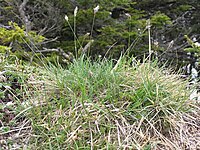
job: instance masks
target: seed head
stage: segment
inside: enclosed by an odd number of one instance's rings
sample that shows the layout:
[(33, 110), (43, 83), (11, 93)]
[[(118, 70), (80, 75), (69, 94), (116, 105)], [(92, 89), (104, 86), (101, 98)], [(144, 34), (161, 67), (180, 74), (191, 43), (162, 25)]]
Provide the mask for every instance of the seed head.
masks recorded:
[(74, 17), (76, 17), (78, 11), (78, 7), (76, 6), (74, 10)]
[(69, 19), (67, 15), (65, 15), (65, 20), (68, 21)]
[(92, 10), (94, 10), (94, 14), (96, 14), (97, 13), (99, 9), (99, 5), (98, 5)]

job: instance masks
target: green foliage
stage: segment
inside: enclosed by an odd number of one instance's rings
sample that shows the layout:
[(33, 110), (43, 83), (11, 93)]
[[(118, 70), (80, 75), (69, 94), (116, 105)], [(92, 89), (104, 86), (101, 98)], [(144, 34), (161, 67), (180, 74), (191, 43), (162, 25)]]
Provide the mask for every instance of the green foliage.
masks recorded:
[(175, 11), (179, 11), (180, 12), (181, 11), (182, 12), (190, 10), (192, 7), (192, 5), (186, 5), (188, 4), (184, 5), (181, 5), (175, 9), (177, 10)]
[(19, 27), (17, 23), (10, 22), (8, 23), (11, 29), (1, 28), (0, 29), (0, 53), (6, 54), (7, 52), (7, 56), (11, 54), (15, 55), (16, 56), (21, 59), (30, 60), (33, 56), (34, 47), (39, 46), (41, 42), (45, 41), (45, 37), (37, 34), (36, 32), (32, 31), (26, 33), (24, 27)]
[(151, 23), (154, 27), (159, 28), (163, 28), (164, 26), (172, 24), (171, 19), (172, 18), (170, 18), (166, 15), (164, 13), (158, 12), (156, 14), (151, 17)]
[(195, 56), (200, 57), (200, 45), (194, 42), (186, 35), (185, 36), (185, 37), (190, 45), (191, 47), (183, 49), (187, 52), (191, 52), (195, 54)]
[(24, 28), (25, 27), (19, 27), (16, 23), (10, 22), (9, 23), (9, 27), (10, 25), (12, 29), (10, 30), (4, 28), (0, 28), (0, 38), (1, 44), (5, 44), (5, 45), (10, 43), (12, 42), (16, 42), (20, 44), (30, 44), (30, 42), (39, 43), (43, 41), (44, 41), (45, 38), (43, 36), (37, 35), (37, 33), (32, 31), (28, 33), (25, 33)]
[(87, 0), (88, 1), (84, 0), (85, 1), (81, 0), (77, 0), (77, 4), (82, 8), (87, 9), (96, 7), (97, 4), (99, 4), (101, 8), (101, 9), (106, 10), (110, 10), (114, 8), (115, 7), (126, 6), (130, 4), (131, 2), (131, 0), (103, 0), (105, 1), (97, 0), (99, 1)]
[(0, 53), (6, 53), (6, 52), (11, 50), (11, 47), (0, 45)]

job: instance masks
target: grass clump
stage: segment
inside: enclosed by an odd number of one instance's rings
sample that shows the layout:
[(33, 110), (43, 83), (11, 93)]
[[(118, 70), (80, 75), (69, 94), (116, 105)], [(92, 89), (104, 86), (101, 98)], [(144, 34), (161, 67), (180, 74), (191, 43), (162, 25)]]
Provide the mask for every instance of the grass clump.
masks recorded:
[[(180, 145), (171, 139), (170, 136), (175, 127), (174, 123), (178, 115), (187, 113), (190, 107), (189, 93), (186, 89), (186, 81), (181, 80), (178, 74), (173, 74), (168, 70), (158, 67), (156, 63), (135, 63), (131, 65), (131, 59), (122, 58), (117, 61), (106, 60), (93, 62), (90, 59), (83, 56), (75, 61), (66, 68), (59, 66), (50, 65), (45, 68), (36, 68), (28, 77), (26, 81), (26, 99), (23, 99), (22, 102), (24, 109), (22, 114), (29, 120), (29, 126), (31, 126), (29, 139), (26, 146), (33, 149), (126, 149), (151, 149), (164, 147), (168, 149), (176, 149), (183, 148), (184, 144)], [(175, 133), (175, 136), (179, 135)]]

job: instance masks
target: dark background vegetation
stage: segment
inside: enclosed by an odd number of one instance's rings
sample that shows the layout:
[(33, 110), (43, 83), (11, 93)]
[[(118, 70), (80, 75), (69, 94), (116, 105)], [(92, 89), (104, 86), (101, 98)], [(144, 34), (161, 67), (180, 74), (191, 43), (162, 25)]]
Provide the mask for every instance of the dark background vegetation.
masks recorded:
[[(198, 62), (199, 52), (193, 49), (192, 43), (188, 42), (185, 35), (195, 43), (199, 41), (199, 36), (200, 28), (199, 21), (200, 15), (198, 10), (200, 6), (198, 0), (137, 0), (51, 0), (0, 0), (0, 45), (10, 47), (9, 52), (29, 61), (35, 60), (35, 55), (40, 56), (45, 55), (48, 60), (53, 61), (57, 59), (64, 64), (66, 58), (70, 60), (73, 55), (75, 58), (82, 49), (86, 48), (87, 54), (93, 57), (106, 57), (117, 58), (122, 54), (127, 53), (138, 58), (142, 58), (148, 55), (148, 46), (147, 20), (151, 19), (151, 35), (152, 49), (155, 57), (159, 59), (162, 63), (168, 62), (178, 67), (191, 64), (197, 68), (199, 67), (196, 62)], [(8, 22), (14, 22), (26, 33), (34, 32), (28, 35), (22, 33), (14, 27)], [(100, 8), (95, 15), (93, 10), (98, 4)], [(3, 46), (0, 51), (4, 51), (8, 56), (8, 51)], [(77, 5), (78, 11), (76, 16), (74, 16), (74, 10)], [(190, 53), (183, 49), (191, 47)], [(69, 23), (65, 19), (65, 15), (69, 17)], [(89, 42), (89, 48), (85, 47)], [(8, 32), (12, 30), (12, 33)]]

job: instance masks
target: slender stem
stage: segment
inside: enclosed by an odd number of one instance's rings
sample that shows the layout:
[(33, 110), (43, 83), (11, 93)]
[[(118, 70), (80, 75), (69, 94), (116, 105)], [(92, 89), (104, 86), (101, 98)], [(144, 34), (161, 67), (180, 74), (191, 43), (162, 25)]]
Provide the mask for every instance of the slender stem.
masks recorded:
[(148, 30), (149, 42), (149, 63), (151, 60), (152, 51), (151, 46), (151, 37), (150, 24), (150, 20), (148, 20), (147, 25)]
[(77, 41), (78, 45), (82, 48), (82, 47), (74, 31), (74, 30), (68, 20), (67, 22), (70, 28), (74, 35), (74, 37)]
[[(93, 32), (94, 27), (95, 19), (96, 14), (94, 12), (94, 17), (93, 18), (91, 31), (90, 38), (90, 40), (92, 40)], [(90, 47), (89, 46), (88, 54), (89, 56), (90, 51)]]
[(97, 15), (94, 14), (92, 25), (90, 37), (91, 39), (92, 37), (94, 27), (95, 17)]
[(75, 49), (75, 55), (77, 59), (78, 56), (77, 48), (76, 37), (76, 16), (74, 16), (74, 49), (75, 47), (74, 51)]

